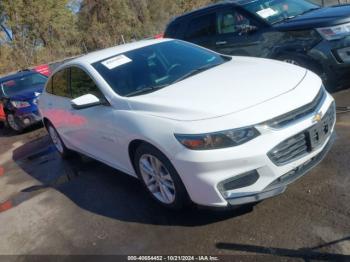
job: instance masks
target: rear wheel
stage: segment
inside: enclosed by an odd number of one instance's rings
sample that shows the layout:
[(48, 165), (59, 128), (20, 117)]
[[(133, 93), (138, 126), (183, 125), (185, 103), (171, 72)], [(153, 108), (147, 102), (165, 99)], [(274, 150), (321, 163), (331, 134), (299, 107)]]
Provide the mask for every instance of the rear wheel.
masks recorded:
[(175, 169), (165, 155), (161, 153), (158, 149), (148, 144), (142, 144), (136, 151), (134, 159), (134, 165), (138, 176), (153, 199), (163, 206), (174, 209), (179, 209), (184, 207), (190, 203), (187, 192), (180, 178)]
[(51, 123), (46, 123), (46, 125), (45, 125), (49, 135), (56, 149), (63, 158), (65, 158), (70, 155), (70, 151), (64, 144), (58, 133), (54, 127)]

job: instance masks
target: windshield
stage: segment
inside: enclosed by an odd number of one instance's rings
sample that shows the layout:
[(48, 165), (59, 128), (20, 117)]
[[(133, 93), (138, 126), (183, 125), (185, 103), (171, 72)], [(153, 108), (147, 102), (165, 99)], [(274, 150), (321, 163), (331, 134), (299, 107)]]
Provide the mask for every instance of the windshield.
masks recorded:
[(254, 0), (242, 5), (242, 7), (248, 11), (257, 15), (262, 18), (269, 23), (272, 24), (278, 23), (283, 21), (300, 15), (316, 9), (320, 9), (320, 6), (304, 0)]
[(39, 86), (39, 85), (43, 86), (46, 82), (47, 81), (47, 77), (43, 75), (37, 73), (33, 73), (33, 74), (22, 76), (24, 77), (19, 77), (8, 80), (0, 83), (1, 88), (2, 92), (5, 96), (13, 96), (22, 93), (22, 92), (30, 89), (34, 86)]
[(109, 84), (116, 93), (122, 96), (128, 96), (139, 95), (157, 90), (218, 65), (219, 65), (232, 58), (223, 56), (210, 51), (182, 41), (173, 40), (137, 49), (102, 60), (93, 64), (94, 67)]

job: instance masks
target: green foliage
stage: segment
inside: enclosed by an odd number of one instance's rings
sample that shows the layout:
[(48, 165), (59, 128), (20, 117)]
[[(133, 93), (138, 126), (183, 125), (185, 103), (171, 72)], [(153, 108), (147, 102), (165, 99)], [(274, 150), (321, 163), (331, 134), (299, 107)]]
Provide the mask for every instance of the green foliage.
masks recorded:
[(79, 34), (76, 24), (77, 20), (76, 17), (67, 7), (68, 0), (47, 0), (43, 1), (39, 0), (1, 0), (0, 7), (6, 15), (6, 24), (12, 31), (13, 42), (0, 46), (0, 71), (15, 70), (51, 60), (60, 57), (69, 56), (80, 52), (79, 43)]

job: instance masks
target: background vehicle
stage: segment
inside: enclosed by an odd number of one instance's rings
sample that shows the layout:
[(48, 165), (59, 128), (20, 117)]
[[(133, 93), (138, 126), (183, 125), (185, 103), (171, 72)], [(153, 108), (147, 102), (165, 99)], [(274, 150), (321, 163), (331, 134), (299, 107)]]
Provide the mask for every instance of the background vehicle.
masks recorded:
[(342, 87), (350, 87), (350, 5), (335, 6), (322, 8), (305, 0), (259, 0), (255, 1), (239, 0), (232, 0), (209, 6), (180, 16), (172, 20), (167, 27), (164, 37), (180, 39), (195, 43), (224, 54), (235, 55), (253, 56), (277, 59), (308, 68), (321, 76), (328, 90), (334, 91)]
[(190, 200), (200, 205), (222, 207), (254, 202), (282, 193), (287, 186), (320, 162), (332, 144), (332, 135), (335, 123), (335, 106), (333, 98), (326, 92), (319, 77), (306, 69), (281, 62), (265, 59), (224, 56), (184, 41), (164, 39), (160, 40), (147, 40), (98, 51), (68, 62), (57, 69), (50, 78), (39, 101), (39, 105), (45, 125), (59, 153), (65, 157), (72, 150), (80, 152), (140, 179), (151, 196), (164, 206), (175, 208), (184, 207)]
[(42, 120), (37, 107), (37, 97), (41, 94), (48, 77), (32, 71), (25, 70), (15, 74), (0, 78), (0, 97), (5, 120), (8, 127), (17, 132), (21, 131), (25, 128)]

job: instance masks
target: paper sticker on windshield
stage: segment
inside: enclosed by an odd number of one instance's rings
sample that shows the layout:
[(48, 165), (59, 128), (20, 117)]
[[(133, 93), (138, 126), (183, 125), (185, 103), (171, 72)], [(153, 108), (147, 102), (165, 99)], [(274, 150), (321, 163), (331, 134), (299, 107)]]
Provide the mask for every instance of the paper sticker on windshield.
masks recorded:
[(109, 59), (102, 62), (102, 64), (110, 70), (127, 63), (131, 62), (132, 60), (124, 55), (120, 55)]
[(268, 8), (261, 10), (256, 13), (263, 18), (267, 18), (275, 15), (279, 12), (275, 10), (274, 10), (271, 8)]

